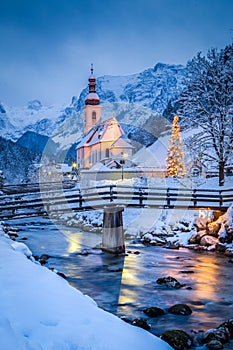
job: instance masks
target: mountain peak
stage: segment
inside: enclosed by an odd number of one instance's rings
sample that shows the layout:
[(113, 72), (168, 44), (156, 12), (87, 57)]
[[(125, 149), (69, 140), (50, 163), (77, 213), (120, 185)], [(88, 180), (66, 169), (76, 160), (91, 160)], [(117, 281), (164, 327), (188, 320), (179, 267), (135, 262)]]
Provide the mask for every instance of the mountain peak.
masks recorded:
[(154, 70), (153, 68), (154, 72), (160, 71), (159, 70), (163, 71), (168, 65), (164, 63), (159, 62), (154, 66)]
[(153, 70), (154, 72), (158, 72), (161, 71), (161, 72), (167, 69), (171, 70), (184, 69), (184, 66), (179, 64), (178, 65), (172, 64), (167, 64), (159, 62), (154, 66)]
[(6, 111), (2, 104), (0, 104), (0, 113), (6, 113)]
[(40, 110), (42, 108), (42, 104), (39, 100), (35, 99), (30, 101), (29, 100), (27, 107), (29, 109), (35, 110), (36, 111)]

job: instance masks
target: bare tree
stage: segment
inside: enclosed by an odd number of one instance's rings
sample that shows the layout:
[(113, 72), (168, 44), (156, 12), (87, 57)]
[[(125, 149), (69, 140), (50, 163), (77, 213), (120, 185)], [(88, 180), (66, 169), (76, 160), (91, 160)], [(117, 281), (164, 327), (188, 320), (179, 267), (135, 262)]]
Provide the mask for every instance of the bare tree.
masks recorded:
[(220, 51), (213, 49), (209, 50), (205, 58), (200, 52), (187, 64), (188, 70), (187, 85), (180, 97), (178, 102), (180, 106), (178, 112), (183, 119), (182, 124), (186, 127), (196, 129), (195, 135), (191, 139), (190, 145), (193, 151), (196, 155), (201, 154), (203, 160), (211, 161), (218, 165), (219, 173), (219, 186), (224, 185), (224, 177), (225, 167), (233, 155), (233, 54), (233, 45), (229, 45)]

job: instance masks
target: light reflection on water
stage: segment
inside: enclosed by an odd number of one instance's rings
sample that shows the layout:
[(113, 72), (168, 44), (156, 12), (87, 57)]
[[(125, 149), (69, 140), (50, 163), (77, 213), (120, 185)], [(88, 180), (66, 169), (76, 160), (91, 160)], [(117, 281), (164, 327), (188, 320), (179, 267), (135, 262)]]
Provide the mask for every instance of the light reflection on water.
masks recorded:
[[(154, 306), (160, 307), (166, 310), (175, 303), (187, 303), (194, 312), (188, 317), (172, 315), (168, 313), (164, 316), (149, 320), (152, 326), (152, 332), (158, 335), (166, 329), (183, 329), (187, 331), (206, 329), (217, 326), (222, 322), (233, 316), (233, 291), (232, 266), (226, 257), (213, 253), (197, 253), (191, 250), (184, 249), (176, 250), (169, 250), (159, 247), (146, 247), (140, 244), (127, 242), (126, 251), (131, 251), (128, 256), (120, 257), (104, 254), (98, 249), (94, 249), (101, 241), (101, 235), (85, 232), (72, 228), (62, 228), (62, 235), (53, 224), (48, 224), (48, 220), (40, 218), (38, 224), (25, 225), (25, 219), (12, 221), (12, 225), (21, 228), (20, 237), (29, 237), (26, 242), (35, 255), (46, 253), (52, 256), (48, 261), (47, 267), (53, 267), (67, 276), (69, 283), (95, 299), (98, 305), (104, 309), (120, 316), (125, 315), (132, 318), (139, 317), (146, 317), (142, 311), (145, 307)], [(186, 286), (178, 290), (164, 288), (156, 283), (157, 278), (171, 275)], [(84, 249), (88, 250), (90, 254), (84, 257), (79, 254)], [(137, 250), (140, 254), (133, 254)], [(195, 273), (186, 273), (191, 270)], [(192, 290), (186, 290), (189, 286)]]
[(74, 253), (80, 251), (81, 248), (79, 240), (79, 236), (77, 235), (75, 235), (72, 240), (71, 238), (68, 243), (69, 243), (68, 247), (67, 249), (68, 253)]

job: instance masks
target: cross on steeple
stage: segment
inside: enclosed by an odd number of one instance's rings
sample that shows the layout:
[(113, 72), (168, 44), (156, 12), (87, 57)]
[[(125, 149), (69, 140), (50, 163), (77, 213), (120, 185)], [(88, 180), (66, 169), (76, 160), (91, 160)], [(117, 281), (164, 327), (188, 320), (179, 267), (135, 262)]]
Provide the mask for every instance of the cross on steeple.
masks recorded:
[(93, 63), (91, 63), (91, 75), (93, 75)]

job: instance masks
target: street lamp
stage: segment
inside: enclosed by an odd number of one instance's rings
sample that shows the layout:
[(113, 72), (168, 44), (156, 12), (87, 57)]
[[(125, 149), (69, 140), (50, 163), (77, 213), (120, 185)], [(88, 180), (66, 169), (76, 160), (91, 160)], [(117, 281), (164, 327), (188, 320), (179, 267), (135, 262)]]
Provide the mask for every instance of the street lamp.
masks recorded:
[(74, 161), (71, 166), (72, 172), (71, 170), (72, 175), (72, 179), (77, 180), (78, 171), (77, 168), (78, 168), (78, 164)]
[(123, 152), (121, 152), (121, 162), (120, 160), (121, 166), (121, 171), (122, 169), (121, 178), (123, 182), (124, 176), (123, 169), (125, 162), (125, 158), (128, 156), (127, 153)]
[(77, 165), (76, 161), (75, 163), (74, 161), (72, 164), (72, 169), (76, 169)]

